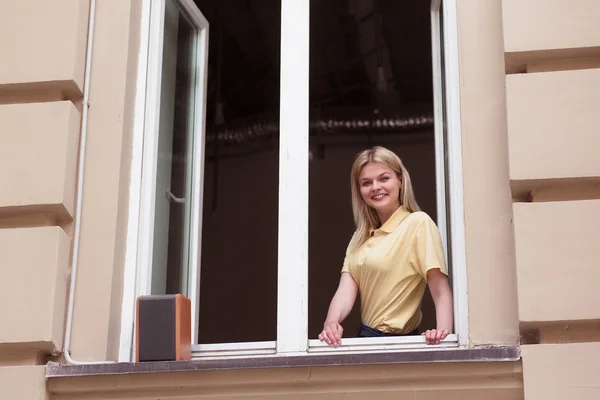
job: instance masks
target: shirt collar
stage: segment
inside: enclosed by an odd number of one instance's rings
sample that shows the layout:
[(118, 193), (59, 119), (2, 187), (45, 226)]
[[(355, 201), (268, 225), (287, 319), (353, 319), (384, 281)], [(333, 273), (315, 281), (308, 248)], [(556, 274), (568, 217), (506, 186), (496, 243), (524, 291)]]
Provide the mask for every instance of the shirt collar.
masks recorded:
[(403, 206), (400, 206), (390, 217), (379, 229), (371, 230), (370, 234), (372, 235), (376, 231), (382, 231), (388, 233), (388, 234), (394, 231), (394, 230), (410, 212)]

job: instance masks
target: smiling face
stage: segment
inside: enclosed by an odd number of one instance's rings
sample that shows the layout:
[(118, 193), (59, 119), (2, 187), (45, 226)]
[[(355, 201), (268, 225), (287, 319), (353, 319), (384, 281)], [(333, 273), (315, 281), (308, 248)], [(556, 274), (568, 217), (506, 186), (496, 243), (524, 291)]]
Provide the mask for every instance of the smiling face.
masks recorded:
[(393, 170), (381, 163), (368, 163), (362, 169), (359, 176), (359, 186), (361, 195), (366, 204), (376, 210), (380, 217), (385, 215), (390, 216), (400, 205), (400, 199), (399, 199), (402, 182)]

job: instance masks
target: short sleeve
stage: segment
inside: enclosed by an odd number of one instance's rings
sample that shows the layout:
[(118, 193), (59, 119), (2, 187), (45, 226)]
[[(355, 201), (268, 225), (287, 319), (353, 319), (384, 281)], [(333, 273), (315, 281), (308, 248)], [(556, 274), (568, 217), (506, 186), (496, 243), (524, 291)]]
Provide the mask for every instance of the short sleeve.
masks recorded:
[(344, 259), (343, 266), (341, 272), (350, 272), (349, 270), (348, 261), (348, 257), (347, 255)]
[(348, 272), (348, 273), (350, 272), (349, 267), (349, 252), (350, 246), (352, 242), (351, 241), (348, 245), (346, 250), (342, 268), (341, 273)]
[(344, 259), (342, 268), (341, 273), (347, 272), (350, 273), (350, 249), (353, 244), (354, 236), (354, 234), (347, 246), (345, 253), (345, 257)]
[(416, 261), (416, 272), (426, 280), (428, 270), (438, 268), (444, 274), (448, 275), (447, 267), (444, 258), (444, 254), (440, 234), (436, 225), (432, 219), (427, 217), (422, 223), (418, 229), (415, 239)]

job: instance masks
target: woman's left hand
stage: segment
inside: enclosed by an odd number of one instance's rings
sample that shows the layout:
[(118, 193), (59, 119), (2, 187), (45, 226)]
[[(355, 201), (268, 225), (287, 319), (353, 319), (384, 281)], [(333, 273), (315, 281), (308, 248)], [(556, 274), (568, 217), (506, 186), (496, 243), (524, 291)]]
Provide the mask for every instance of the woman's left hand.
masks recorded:
[(427, 344), (438, 344), (450, 334), (450, 331), (445, 329), (432, 329), (422, 333), (422, 335), (425, 336)]

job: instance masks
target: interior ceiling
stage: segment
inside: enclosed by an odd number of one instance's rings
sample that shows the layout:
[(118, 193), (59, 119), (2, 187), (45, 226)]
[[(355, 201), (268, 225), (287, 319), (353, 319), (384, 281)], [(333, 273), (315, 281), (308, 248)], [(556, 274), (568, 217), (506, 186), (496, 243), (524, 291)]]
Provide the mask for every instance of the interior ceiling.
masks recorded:
[[(328, 0), (311, 2), (310, 98), (312, 112), (325, 110), (367, 108), (376, 109), (383, 114), (398, 114), (422, 104), (430, 106), (432, 100), (430, 26), (429, 0)], [(215, 105), (219, 99), (223, 102), (225, 123), (267, 113), (277, 114), (279, 104), (280, 0), (194, 0), (210, 22), (209, 84), (208, 93), (208, 119), (214, 123)], [(386, 74), (384, 79), (378, 78), (378, 68)]]

